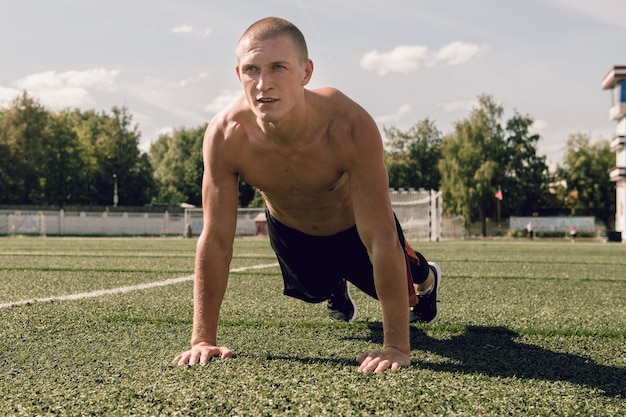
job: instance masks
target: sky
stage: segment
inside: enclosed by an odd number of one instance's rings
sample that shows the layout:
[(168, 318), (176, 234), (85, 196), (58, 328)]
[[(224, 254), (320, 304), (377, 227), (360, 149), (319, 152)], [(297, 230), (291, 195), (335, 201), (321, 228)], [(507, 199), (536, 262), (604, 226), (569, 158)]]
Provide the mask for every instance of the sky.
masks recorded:
[(617, 126), (607, 117), (611, 104), (610, 93), (601, 89), (601, 81), (614, 65), (626, 65), (626, 0), (255, 0), (0, 0), (0, 107), (6, 107), (25, 90), (47, 108), (54, 111), (70, 108), (108, 112), (114, 107), (126, 106), (141, 134), (140, 149), (145, 152), (160, 134), (201, 126), (242, 92), (234, 70), (236, 65), (235, 46), (242, 33), (254, 21), (270, 15), (290, 20), (304, 32), (315, 68), (309, 88), (332, 86), (344, 92), (368, 111), (380, 126), (407, 129), (428, 117), (444, 135), (453, 132), (455, 123), (468, 117), (479, 96), (489, 95), (504, 107), (504, 122), (516, 112), (534, 119), (533, 132), (541, 135), (537, 153), (546, 156), (551, 166), (561, 163), (568, 136), (577, 133), (589, 134), (593, 141), (613, 138)]

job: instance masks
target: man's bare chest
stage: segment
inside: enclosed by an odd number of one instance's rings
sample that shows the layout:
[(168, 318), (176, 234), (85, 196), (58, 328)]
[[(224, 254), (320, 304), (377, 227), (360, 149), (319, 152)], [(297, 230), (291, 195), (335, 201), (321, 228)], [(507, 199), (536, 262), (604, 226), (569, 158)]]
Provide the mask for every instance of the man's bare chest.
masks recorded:
[(327, 147), (310, 145), (293, 148), (281, 148), (274, 146), (253, 146), (248, 149), (245, 156), (241, 161), (240, 173), (248, 183), (266, 192), (274, 194), (288, 194), (292, 193), (313, 195), (326, 193), (335, 190), (344, 177), (344, 173), (337, 155), (334, 155)]

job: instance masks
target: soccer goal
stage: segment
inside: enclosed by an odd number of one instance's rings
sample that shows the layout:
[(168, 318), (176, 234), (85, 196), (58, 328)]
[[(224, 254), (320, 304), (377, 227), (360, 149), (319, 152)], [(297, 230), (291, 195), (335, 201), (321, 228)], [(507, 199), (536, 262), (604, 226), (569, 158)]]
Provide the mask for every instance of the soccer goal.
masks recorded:
[(394, 190), (393, 188), (390, 192), (392, 207), (401, 225), (407, 239), (415, 240), (440, 241), (442, 237), (443, 225), (442, 194), (440, 191), (428, 190), (415, 190), (411, 189), (407, 190)]
[[(442, 205), (442, 192), (433, 190), (390, 190), (390, 196), (393, 209), (402, 227), (407, 239), (415, 240), (438, 241), (442, 240), (444, 224)], [(237, 228), (236, 235), (255, 235), (255, 220), (259, 214), (263, 213), (264, 209), (254, 208), (239, 208), (238, 213)], [(203, 230), (202, 208), (186, 208), (184, 216), (184, 223), (189, 234), (197, 235)]]

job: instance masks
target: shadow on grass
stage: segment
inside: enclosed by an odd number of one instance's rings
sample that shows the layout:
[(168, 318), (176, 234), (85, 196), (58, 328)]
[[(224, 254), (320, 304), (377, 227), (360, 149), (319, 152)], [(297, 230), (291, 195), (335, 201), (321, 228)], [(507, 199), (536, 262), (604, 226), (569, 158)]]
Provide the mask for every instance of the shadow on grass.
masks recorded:
[[(490, 376), (535, 379), (550, 381), (565, 381), (602, 390), (606, 396), (626, 397), (626, 368), (602, 365), (594, 362), (590, 359), (572, 354), (556, 352), (516, 341), (518, 333), (503, 327), (489, 327), (469, 326), (464, 333), (445, 340), (439, 340), (428, 336), (424, 330), (411, 326), (411, 350), (427, 351), (454, 360), (454, 363), (440, 363), (418, 362), (419, 368), (450, 372), (477, 373)], [(370, 324), (371, 338), (378, 343), (382, 343), (382, 327), (378, 324)]]
[(296, 361), (306, 365), (317, 364), (327, 365), (329, 364), (335, 366), (344, 367), (354, 367), (356, 363), (355, 359), (350, 360), (343, 358), (310, 357), (300, 357), (281, 355), (272, 355), (268, 354), (266, 357), (267, 360), (292, 361)]

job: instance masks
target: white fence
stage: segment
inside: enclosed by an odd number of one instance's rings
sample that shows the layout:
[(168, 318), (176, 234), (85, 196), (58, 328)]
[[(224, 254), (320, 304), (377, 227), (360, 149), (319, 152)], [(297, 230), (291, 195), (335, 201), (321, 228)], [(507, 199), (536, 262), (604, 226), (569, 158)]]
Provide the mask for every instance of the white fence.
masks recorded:
[(181, 235), (184, 230), (184, 214), (155, 213), (103, 212), (75, 212), (59, 210), (57, 211), (0, 211), (0, 234), (69, 235), (85, 235), (114, 236), (127, 235), (131, 236), (148, 235)]
[(539, 217), (521, 217), (511, 216), (509, 229), (514, 230), (526, 230), (527, 225), (531, 223), (533, 232), (569, 232), (571, 227), (575, 227), (578, 232), (596, 232), (595, 219), (593, 216), (581, 216), (577, 217), (569, 216)]
[[(56, 211), (46, 210), (40, 211), (14, 210), (0, 210), (0, 235), (63, 235), (72, 236), (76, 235), (97, 236), (178, 236), (186, 234), (188, 224), (193, 235), (199, 235), (202, 229), (202, 209), (192, 209), (188, 212), (183, 213), (125, 212), (110, 212), (106, 211), (94, 212), (60, 210)], [(255, 218), (259, 213), (263, 213), (264, 209), (239, 209), (236, 234), (240, 236), (254, 236), (257, 229)]]
[[(199, 235), (203, 225), (201, 208), (185, 209), (184, 213), (155, 212), (83, 211), (47, 210), (0, 210), (0, 235), (112, 236), (164, 236)], [(446, 217), (442, 215), (441, 193), (430, 191), (403, 191), (391, 191), (392, 206), (406, 234), (409, 239), (437, 241), (444, 239), (462, 239), (466, 233), (462, 217)], [(238, 210), (236, 236), (253, 236), (261, 234), (259, 229), (264, 218), (264, 208), (244, 208)]]

